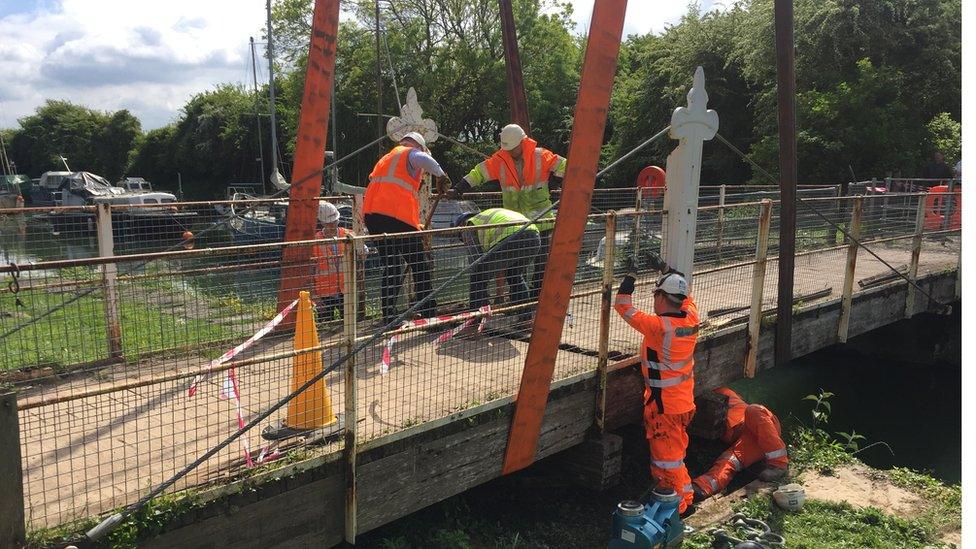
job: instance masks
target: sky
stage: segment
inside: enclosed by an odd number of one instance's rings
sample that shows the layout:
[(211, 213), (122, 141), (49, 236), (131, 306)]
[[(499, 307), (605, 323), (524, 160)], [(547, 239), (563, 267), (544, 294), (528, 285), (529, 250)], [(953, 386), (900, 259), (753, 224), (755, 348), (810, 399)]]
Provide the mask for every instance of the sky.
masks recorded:
[[(16, 127), (18, 119), (31, 113), (48, 99), (64, 99), (96, 109), (111, 111), (127, 109), (140, 119), (144, 130), (160, 127), (178, 119), (179, 110), (192, 95), (229, 82), (251, 82), (248, 36), (259, 38), (265, 21), (264, 0), (0, 0), (0, 127)], [(661, 32), (667, 24), (675, 23), (686, 10), (689, 0), (631, 0), (626, 11), (624, 34)], [(594, 0), (573, 0), (577, 32), (586, 33)], [(701, 0), (700, 6), (710, 9), (714, 0)]]

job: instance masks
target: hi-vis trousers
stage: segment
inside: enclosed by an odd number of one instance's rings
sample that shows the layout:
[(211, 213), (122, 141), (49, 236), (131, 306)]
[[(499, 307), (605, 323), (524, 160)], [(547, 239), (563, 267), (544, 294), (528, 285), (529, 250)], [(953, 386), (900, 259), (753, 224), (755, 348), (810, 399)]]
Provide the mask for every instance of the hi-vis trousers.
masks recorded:
[(688, 442), (687, 427), (694, 415), (694, 410), (681, 414), (661, 414), (656, 411), (656, 405), (652, 403), (645, 406), (644, 411), (645, 428), (650, 447), (651, 461), (650, 469), (652, 477), (658, 482), (658, 486), (671, 488), (682, 497), (679, 507), (679, 513), (683, 513), (693, 500), (693, 492), (690, 476), (684, 462)]

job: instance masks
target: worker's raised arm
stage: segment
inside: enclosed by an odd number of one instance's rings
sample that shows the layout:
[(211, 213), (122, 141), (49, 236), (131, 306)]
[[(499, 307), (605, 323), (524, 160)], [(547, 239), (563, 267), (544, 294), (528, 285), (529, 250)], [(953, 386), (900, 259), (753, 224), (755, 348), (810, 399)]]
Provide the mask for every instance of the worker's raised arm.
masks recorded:
[(436, 177), (443, 177), (445, 173), (440, 165), (433, 157), (428, 154), (418, 150), (411, 150), (409, 154), (408, 162), (411, 169), (415, 171), (420, 170), (431, 174)]
[(619, 315), (631, 326), (642, 333), (646, 334), (653, 330), (659, 329), (660, 323), (655, 320), (655, 316), (639, 310), (633, 304), (632, 296), (634, 289), (636, 280), (633, 275), (629, 274), (624, 277), (619, 287), (614, 303), (614, 308)]

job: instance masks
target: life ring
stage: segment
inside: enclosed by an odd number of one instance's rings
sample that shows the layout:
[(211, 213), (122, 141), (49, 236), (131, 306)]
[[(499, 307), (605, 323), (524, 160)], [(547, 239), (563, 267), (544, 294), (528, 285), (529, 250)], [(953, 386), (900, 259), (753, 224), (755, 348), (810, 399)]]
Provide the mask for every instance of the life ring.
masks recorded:
[[(948, 200), (947, 200), (949, 189), (946, 185), (933, 186), (924, 198), (925, 204), (924, 230), (938, 230), (942, 229), (945, 222), (945, 216), (948, 205)], [(946, 227), (949, 230), (957, 230), (961, 228), (961, 192), (952, 206), (952, 210), (949, 222)]]
[(642, 196), (646, 198), (649, 194), (653, 200), (661, 196), (666, 186), (666, 170), (654, 165), (643, 168), (636, 179), (636, 186), (643, 189)]

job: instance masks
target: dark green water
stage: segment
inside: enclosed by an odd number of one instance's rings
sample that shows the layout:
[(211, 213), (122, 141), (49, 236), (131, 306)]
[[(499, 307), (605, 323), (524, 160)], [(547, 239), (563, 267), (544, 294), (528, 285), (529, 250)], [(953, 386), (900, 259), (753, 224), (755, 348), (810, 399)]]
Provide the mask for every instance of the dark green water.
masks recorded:
[(869, 465), (879, 468), (899, 466), (928, 472), (948, 483), (961, 482), (961, 395), (960, 366), (942, 363), (922, 364), (894, 360), (845, 348), (831, 348), (796, 360), (788, 365), (761, 373), (755, 380), (742, 380), (731, 386), (748, 401), (764, 404), (776, 413), (787, 431), (799, 421), (811, 426), (811, 401), (802, 400), (804, 396), (824, 390), (836, 394), (831, 398), (832, 414), (826, 430), (833, 432), (855, 430), (866, 437), (861, 446), (880, 441), (886, 442), (894, 453), (879, 445), (859, 453), (858, 457)]

